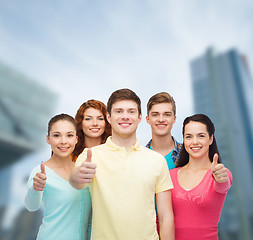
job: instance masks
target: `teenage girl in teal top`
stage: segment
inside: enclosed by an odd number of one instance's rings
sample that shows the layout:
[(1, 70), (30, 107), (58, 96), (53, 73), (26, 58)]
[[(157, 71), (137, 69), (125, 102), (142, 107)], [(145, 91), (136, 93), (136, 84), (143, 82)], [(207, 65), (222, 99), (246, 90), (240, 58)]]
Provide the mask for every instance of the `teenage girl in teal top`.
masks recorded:
[(77, 142), (76, 129), (75, 120), (70, 116), (66, 114), (55, 115), (49, 122), (48, 127), (47, 143), (51, 145), (52, 153), (51, 158), (47, 161), (38, 166), (31, 172), (27, 185), (28, 191), (25, 198), (25, 202), (26, 208), (30, 211), (34, 211), (38, 210), (43, 202), (45, 210), (44, 216), (37, 236), (37, 240), (53, 240), (57, 239), (64, 240), (90, 240), (91, 220), (91, 203), (90, 194), (87, 188), (80, 190), (75, 189), (68, 183), (69, 175), (74, 165), (71, 156)]

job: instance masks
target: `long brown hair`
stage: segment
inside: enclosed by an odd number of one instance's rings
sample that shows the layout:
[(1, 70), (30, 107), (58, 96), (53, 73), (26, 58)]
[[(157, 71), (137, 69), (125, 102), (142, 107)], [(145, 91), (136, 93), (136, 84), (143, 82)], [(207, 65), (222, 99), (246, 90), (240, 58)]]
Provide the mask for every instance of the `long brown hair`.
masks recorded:
[(82, 129), (82, 122), (84, 118), (84, 112), (89, 108), (93, 108), (98, 110), (102, 113), (105, 120), (105, 130), (101, 137), (102, 137), (102, 142), (100, 143), (105, 143), (107, 137), (111, 135), (111, 126), (107, 120), (106, 117), (107, 110), (105, 104), (100, 101), (91, 99), (93, 100), (87, 100), (89, 101), (83, 103), (78, 110), (76, 114), (75, 119), (77, 125), (77, 129), (78, 143), (77, 143), (72, 155), (72, 160), (75, 161), (79, 155), (85, 148), (85, 136)]
[[(183, 128), (182, 132), (184, 137), (185, 130), (185, 126), (192, 121), (195, 122), (199, 122), (205, 125), (207, 129), (209, 136), (209, 137), (213, 136), (213, 141), (211, 145), (209, 147), (209, 159), (212, 163), (214, 154), (217, 153), (219, 157), (218, 159), (218, 163), (221, 163), (221, 158), (219, 153), (217, 144), (215, 138), (214, 134), (215, 132), (215, 128), (213, 123), (209, 117), (203, 114), (196, 114), (186, 118), (183, 123)], [(180, 156), (178, 161), (176, 165), (177, 167), (181, 167), (185, 165), (189, 162), (189, 154), (186, 150), (184, 144), (183, 144), (180, 152)]]

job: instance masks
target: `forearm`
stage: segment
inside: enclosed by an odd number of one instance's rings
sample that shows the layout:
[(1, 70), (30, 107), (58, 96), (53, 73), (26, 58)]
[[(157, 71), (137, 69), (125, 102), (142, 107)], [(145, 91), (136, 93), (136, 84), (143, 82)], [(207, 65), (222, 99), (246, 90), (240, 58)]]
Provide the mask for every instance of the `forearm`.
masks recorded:
[(172, 216), (168, 217), (170, 218), (163, 219), (159, 219), (160, 235), (160, 240), (175, 240), (175, 232), (174, 221), (174, 217)]
[(32, 186), (28, 189), (27, 195), (26, 193), (24, 204), (25, 202), (25, 207), (26, 207), (28, 211), (35, 211), (39, 209), (41, 205), (43, 193), (43, 191), (35, 191)]
[(70, 176), (69, 181), (72, 186), (73, 187), (77, 189), (82, 189), (88, 184), (86, 183), (81, 183), (79, 179), (79, 167), (74, 167), (72, 171), (71, 172)]

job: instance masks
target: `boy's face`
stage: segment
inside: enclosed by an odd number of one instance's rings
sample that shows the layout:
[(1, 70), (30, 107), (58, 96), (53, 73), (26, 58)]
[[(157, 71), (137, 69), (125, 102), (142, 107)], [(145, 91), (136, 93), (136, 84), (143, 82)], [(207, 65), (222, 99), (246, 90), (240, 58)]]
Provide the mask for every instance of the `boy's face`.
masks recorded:
[(151, 126), (152, 132), (152, 134), (155, 134), (161, 136), (171, 134), (171, 130), (176, 120), (176, 116), (175, 116), (173, 111), (172, 104), (170, 103), (160, 103), (152, 106), (148, 116), (146, 118), (147, 123)]
[(123, 138), (129, 137), (135, 134), (138, 126), (142, 118), (138, 111), (137, 105), (134, 101), (130, 100), (120, 100), (112, 104), (111, 113), (111, 115), (107, 114), (107, 119), (109, 123), (110, 123), (112, 128), (112, 132)]

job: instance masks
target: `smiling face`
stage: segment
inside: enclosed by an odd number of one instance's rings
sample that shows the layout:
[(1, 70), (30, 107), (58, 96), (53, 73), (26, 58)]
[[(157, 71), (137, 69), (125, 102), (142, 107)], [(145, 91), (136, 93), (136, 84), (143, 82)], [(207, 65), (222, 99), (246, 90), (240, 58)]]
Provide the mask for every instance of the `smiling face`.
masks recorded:
[(86, 138), (101, 138), (101, 137), (105, 130), (105, 120), (103, 115), (102, 112), (97, 109), (93, 108), (89, 108), (85, 110), (83, 119), (82, 124), (82, 129), (84, 134)]
[(111, 124), (112, 130), (113, 135), (116, 135), (123, 138), (127, 138), (135, 135), (138, 125), (139, 124), (141, 120), (141, 116), (139, 113), (137, 105), (134, 101), (130, 100), (119, 100), (112, 104), (111, 112), (112, 113), (107, 115), (108, 122)]
[(162, 136), (169, 135), (171, 134), (171, 130), (176, 120), (176, 116), (174, 114), (173, 108), (171, 103), (160, 103), (152, 106), (147, 117), (146, 118), (147, 123), (151, 126), (152, 132), (152, 134)]
[(55, 122), (52, 126), (48, 136), (47, 137), (47, 143), (50, 145), (53, 152), (53, 156), (55, 156), (63, 158), (69, 157), (73, 151), (77, 142), (76, 130), (74, 125), (70, 122), (65, 120), (60, 120), (56, 122)]
[(213, 135), (209, 137), (209, 134), (207, 130), (206, 125), (202, 123), (193, 121), (190, 121), (189, 123), (185, 125), (184, 134), (184, 143), (185, 149), (189, 154), (189, 158), (197, 159), (201, 159), (205, 158), (209, 159), (209, 146), (212, 144), (213, 140)]

